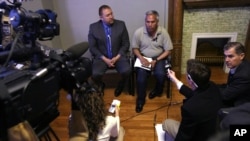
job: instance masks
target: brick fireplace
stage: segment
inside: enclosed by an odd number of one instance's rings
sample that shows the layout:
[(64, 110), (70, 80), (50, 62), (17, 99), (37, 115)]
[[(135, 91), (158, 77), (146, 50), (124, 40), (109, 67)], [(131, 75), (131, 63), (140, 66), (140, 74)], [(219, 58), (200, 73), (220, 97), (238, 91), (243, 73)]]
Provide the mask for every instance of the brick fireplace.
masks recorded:
[(209, 65), (219, 65), (223, 66), (223, 70), (226, 72), (230, 71), (227, 68), (224, 63), (223, 47), (227, 42), (232, 41), (236, 41), (237, 37), (237, 33), (235, 32), (229, 33), (193, 33), (192, 38), (192, 43), (191, 47), (190, 58), (194, 58), (201, 61), (202, 62)]

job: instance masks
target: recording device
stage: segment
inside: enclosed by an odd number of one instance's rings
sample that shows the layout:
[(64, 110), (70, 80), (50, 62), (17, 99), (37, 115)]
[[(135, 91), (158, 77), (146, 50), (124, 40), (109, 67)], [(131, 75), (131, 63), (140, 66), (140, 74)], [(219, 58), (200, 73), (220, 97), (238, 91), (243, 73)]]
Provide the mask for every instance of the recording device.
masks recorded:
[(166, 63), (165, 65), (165, 69), (167, 73), (169, 69), (170, 71), (171, 69), (171, 64), (170, 63)]
[(115, 108), (120, 106), (121, 101), (120, 101), (116, 99), (115, 98), (112, 102), (110, 107), (109, 110), (110, 113), (114, 113), (115, 112)]
[(168, 70), (171, 70), (171, 66), (172, 68), (171, 64), (170, 60), (171, 61), (170, 55), (167, 59), (166, 58), (164, 69), (165, 67), (165, 72), (168, 73)]
[[(41, 44), (38, 44), (37, 40), (50, 40), (55, 36), (59, 35), (59, 25), (56, 21), (56, 14), (50, 10), (39, 10), (36, 12), (27, 11), (21, 8), (21, 2), (14, 2), (12, 6), (2, 2), (0, 4), (0, 9), (3, 9), (8, 12), (11, 20), (11, 26), (14, 30), (16, 35), (9, 50), (0, 51), (0, 89), (0, 140), (7, 140), (7, 129), (23, 121), (27, 120), (37, 134), (48, 126), (59, 114), (58, 108), (59, 92), (62, 89), (70, 92), (74, 89), (79, 89), (86, 82), (92, 71), (90, 59), (81, 56), (87, 51), (87, 47), (78, 48), (72, 47), (64, 51), (59, 52), (49, 47), (44, 50)], [(31, 62), (31, 60), (39, 64), (41, 64), (34, 68), (28, 67), (25, 69), (18, 69), (18, 67), (14, 67), (11, 65), (23, 62)]]
[(162, 33), (157, 33), (156, 37), (151, 40), (157, 42), (158, 36)]

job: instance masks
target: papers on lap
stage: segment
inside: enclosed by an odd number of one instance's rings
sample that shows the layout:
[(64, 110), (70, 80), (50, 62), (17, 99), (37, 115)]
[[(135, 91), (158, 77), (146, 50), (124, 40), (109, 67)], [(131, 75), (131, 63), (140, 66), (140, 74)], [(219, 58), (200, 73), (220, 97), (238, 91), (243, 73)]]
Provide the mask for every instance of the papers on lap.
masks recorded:
[(157, 133), (158, 141), (167, 141), (167, 139), (165, 137), (165, 132), (162, 128), (162, 124), (156, 124), (155, 127), (155, 129)]
[[(137, 57), (134, 65), (134, 67), (137, 67), (145, 69), (151, 71), (151, 65), (147, 66), (143, 66), (138, 58)], [(152, 58), (144, 57), (146, 59), (150, 62), (152, 61)]]

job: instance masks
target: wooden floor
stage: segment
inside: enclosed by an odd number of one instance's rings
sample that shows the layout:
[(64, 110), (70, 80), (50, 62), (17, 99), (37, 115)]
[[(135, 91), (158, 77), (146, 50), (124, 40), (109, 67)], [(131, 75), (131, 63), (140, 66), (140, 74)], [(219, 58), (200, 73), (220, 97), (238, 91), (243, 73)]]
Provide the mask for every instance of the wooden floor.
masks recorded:
[[(181, 120), (180, 113), (180, 107), (182, 104), (182, 100), (184, 97), (180, 95), (174, 85), (170, 85), (172, 86), (171, 92), (172, 96), (171, 98), (167, 98), (165, 94), (160, 97), (157, 97), (152, 100), (146, 99), (146, 103), (142, 112), (137, 114), (135, 111), (135, 104), (136, 96), (132, 96), (125, 92), (118, 97), (114, 97), (114, 88), (108, 87), (105, 89), (105, 93), (104, 98), (107, 104), (111, 103), (113, 99), (117, 99), (121, 101), (120, 112), (121, 124), (125, 129), (125, 134), (124, 141), (157, 141), (157, 138), (154, 126), (157, 123), (161, 123), (164, 119), (168, 118), (172, 118), (176, 120)], [(70, 114), (70, 102), (67, 98), (67, 92), (62, 91), (60, 95), (60, 99), (59, 108), (60, 114), (51, 124), (52, 128), (60, 139), (62, 141), (68, 141), (68, 117)], [(212, 67), (212, 75), (211, 80), (217, 83), (221, 83), (226, 82), (227, 74), (223, 71), (222, 67)], [(181, 79), (185, 84), (185, 75), (184, 74)], [(148, 94), (152, 87), (149, 83), (148, 90)], [(112, 81), (108, 84), (116, 84), (116, 82)]]

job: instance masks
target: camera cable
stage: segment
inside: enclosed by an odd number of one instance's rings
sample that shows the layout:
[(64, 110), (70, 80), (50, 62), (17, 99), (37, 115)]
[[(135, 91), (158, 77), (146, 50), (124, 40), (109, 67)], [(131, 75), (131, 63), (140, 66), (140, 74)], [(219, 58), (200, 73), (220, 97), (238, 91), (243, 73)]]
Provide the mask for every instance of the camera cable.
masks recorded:
[(20, 38), (21, 32), (18, 32), (11, 46), (11, 48), (7, 58), (3, 66), (2, 65), (3, 69), (5, 66), (6, 68), (12, 55), (16, 46), (18, 39)]

